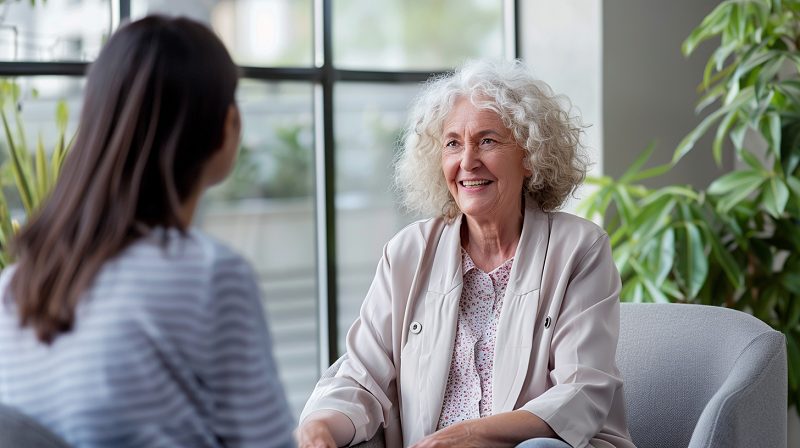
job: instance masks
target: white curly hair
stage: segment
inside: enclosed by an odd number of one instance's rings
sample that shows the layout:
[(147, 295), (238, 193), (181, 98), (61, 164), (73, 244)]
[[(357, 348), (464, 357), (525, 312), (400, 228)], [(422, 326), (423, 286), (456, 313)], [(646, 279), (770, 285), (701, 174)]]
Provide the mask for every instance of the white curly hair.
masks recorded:
[(526, 153), (524, 163), (533, 173), (524, 183), (523, 194), (535, 201), (543, 211), (557, 210), (586, 177), (587, 161), (580, 139), (583, 128), (579, 117), (570, 115), (571, 103), (564, 95), (555, 95), (547, 84), (534, 78), (520, 60), (506, 61), (475, 60), (467, 62), (450, 74), (434, 77), (427, 82), (412, 105), (408, 121), (400, 142), (401, 148), (394, 162), (395, 171), (394, 184), (401, 198), (402, 205), (411, 212), (427, 216), (440, 215), (452, 220), (460, 212), (448, 189), (441, 167), (443, 123), (458, 98), (468, 98), (476, 107), (496, 112), (513, 135), (517, 143)]

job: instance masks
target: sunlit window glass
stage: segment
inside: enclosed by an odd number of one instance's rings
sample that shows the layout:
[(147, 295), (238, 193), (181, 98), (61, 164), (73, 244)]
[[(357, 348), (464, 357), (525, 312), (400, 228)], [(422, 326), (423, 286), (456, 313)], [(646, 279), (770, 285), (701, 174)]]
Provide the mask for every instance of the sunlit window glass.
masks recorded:
[(310, 0), (131, 0), (131, 17), (136, 18), (155, 13), (182, 15), (210, 24), (226, 45), (237, 63), (241, 65), (262, 66), (310, 66), (312, 62), (313, 22), (312, 4)]
[(344, 336), (355, 318), (371, 282), (384, 244), (401, 228), (414, 219), (398, 208), (398, 200), (391, 187), (392, 163), (407, 113), (409, 103), (420, 87), (415, 84), (341, 83), (336, 85), (334, 93), (336, 176), (336, 209), (339, 329), (340, 351), (344, 349)]
[(428, 1), (380, 0), (338, 0), (333, 2), (333, 29), (334, 63), (338, 68), (377, 70), (434, 70), (451, 68), (468, 58), (485, 57), (503, 58), (503, 0), (434, 0)]
[(96, 57), (103, 43), (110, 33), (113, 18), (110, 0), (79, 1), (61, 0), (36, 1), (34, 6), (28, 1), (15, 1), (7, 0), (0, 2), (0, 61), (34, 61), (38, 62), (61, 61), (90, 61)]
[(243, 118), (243, 132), (239, 157), (231, 175), (221, 184), (209, 190), (201, 206), (197, 224), (244, 255), (253, 265), (259, 279), (274, 341), (273, 349), (290, 404), (298, 416), (318, 377), (317, 308), (317, 292), (314, 218), (312, 92), (311, 84), (291, 83), (274, 83), (243, 80), (238, 88), (237, 101)]

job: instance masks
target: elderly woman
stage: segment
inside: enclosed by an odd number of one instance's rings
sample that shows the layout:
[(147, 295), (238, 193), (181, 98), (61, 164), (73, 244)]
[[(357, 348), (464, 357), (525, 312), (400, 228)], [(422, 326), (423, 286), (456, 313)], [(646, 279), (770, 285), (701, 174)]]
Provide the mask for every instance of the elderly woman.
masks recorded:
[(585, 163), (580, 151), (580, 129), (547, 85), (532, 78), (519, 62), (472, 62), (449, 75), (429, 82), (414, 106), (396, 168), (396, 183), (409, 209), (437, 216), (408, 225), (385, 246), (371, 287), (347, 338), (347, 357), (334, 377), (320, 381), (304, 409), (297, 435), (300, 448), (342, 446), (368, 440), (383, 425), (387, 447), (495, 446), (556, 447), (633, 447), (626, 425), (622, 382), (614, 360), (618, 336), (620, 278), (612, 259), (608, 236), (592, 222), (555, 211), (585, 177)]

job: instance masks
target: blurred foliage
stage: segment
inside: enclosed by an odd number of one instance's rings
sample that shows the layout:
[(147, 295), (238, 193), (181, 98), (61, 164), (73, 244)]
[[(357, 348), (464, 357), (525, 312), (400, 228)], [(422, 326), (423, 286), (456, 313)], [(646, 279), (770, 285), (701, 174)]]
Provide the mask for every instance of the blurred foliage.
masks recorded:
[[(66, 154), (71, 144), (65, 141), (68, 113), (66, 102), (58, 101), (55, 114), (55, 123), (57, 130), (57, 141), (52, 151), (48, 155), (40, 134), (35, 145), (29, 145), (21, 115), (20, 86), (12, 79), (0, 79), (0, 119), (2, 123), (4, 135), (4, 157), (0, 169), (2, 173), (0, 187), (0, 270), (12, 261), (6, 248), (16, 229), (17, 225), (12, 216), (13, 203), (18, 199), (26, 216), (30, 216), (48, 195), (54, 185), (59, 174)], [(39, 94), (33, 90), (30, 95), (34, 98)]]
[(260, 198), (290, 198), (307, 197), (313, 194), (313, 149), (302, 142), (302, 134), (311, 132), (311, 125), (293, 124), (274, 128), (276, 140), (270, 143), (267, 148), (255, 148), (244, 145), (240, 150), (234, 170), (224, 182), (210, 193), (213, 197), (225, 200), (234, 200)]
[[(589, 180), (599, 188), (581, 204), (583, 214), (593, 217), (617, 210), (605, 225), (610, 236), (615, 259), (623, 279), (622, 299), (633, 301), (678, 302), (723, 306), (747, 311), (786, 335), (789, 366), (789, 404), (800, 404), (800, 50), (800, 0), (727, 0), (718, 5), (686, 39), (681, 50), (688, 56), (704, 41), (712, 39), (719, 44), (708, 61), (699, 91), (702, 95), (696, 110), (713, 109), (678, 145), (670, 164), (643, 169), (654, 149), (650, 146), (618, 180), (606, 176)], [(666, 173), (693, 148), (700, 137), (714, 130), (714, 140), (709, 150), (720, 165), (725, 142), (730, 142), (742, 167), (720, 177), (703, 190), (677, 185), (650, 190), (638, 182)]]

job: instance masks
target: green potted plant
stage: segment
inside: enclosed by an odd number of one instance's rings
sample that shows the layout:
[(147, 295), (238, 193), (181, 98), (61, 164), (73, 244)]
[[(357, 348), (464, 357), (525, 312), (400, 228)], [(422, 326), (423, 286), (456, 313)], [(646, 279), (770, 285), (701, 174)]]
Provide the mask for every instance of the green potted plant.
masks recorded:
[[(4, 161), (0, 167), (2, 173), (0, 185), (0, 270), (12, 261), (7, 246), (16, 229), (17, 224), (12, 215), (9, 201), (4, 191), (10, 190), (14, 200), (20, 204), (26, 216), (30, 215), (47, 196), (59, 175), (64, 158), (70, 145), (65, 138), (68, 119), (68, 110), (65, 102), (60, 100), (57, 104), (55, 118), (57, 133), (55, 148), (47, 153), (40, 135), (34, 148), (28, 145), (23, 120), (20, 114), (20, 86), (12, 79), (0, 79), (0, 120), (3, 126), (5, 153)], [(33, 97), (37, 95), (34, 90)]]
[[(789, 405), (800, 402), (800, 0), (726, 0), (719, 4), (685, 40), (682, 50), (687, 57), (705, 40), (713, 39), (719, 44), (708, 61), (700, 88), (698, 110), (713, 109), (678, 145), (670, 164), (643, 169), (654, 149), (650, 146), (619, 179), (604, 177), (589, 179), (598, 189), (579, 206), (584, 215), (594, 217), (616, 210), (605, 223), (623, 280), (622, 300), (695, 303), (729, 307), (749, 312), (786, 335), (789, 367)], [(719, 165), (729, 144), (735, 152), (738, 168), (714, 180), (705, 190), (677, 184), (661, 188), (646, 188), (640, 182), (666, 173), (691, 150), (710, 150)], [(711, 148), (694, 148), (699, 137), (714, 131)]]

